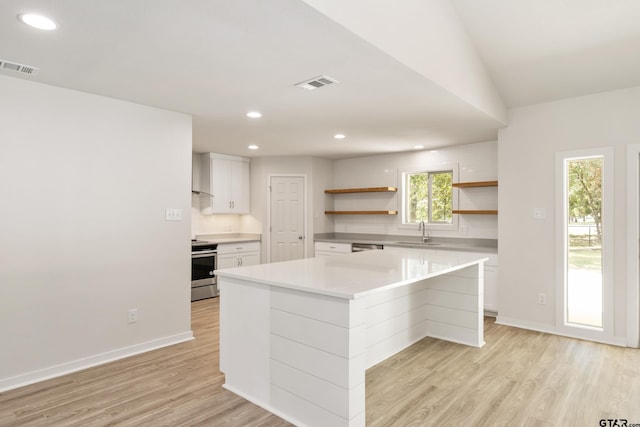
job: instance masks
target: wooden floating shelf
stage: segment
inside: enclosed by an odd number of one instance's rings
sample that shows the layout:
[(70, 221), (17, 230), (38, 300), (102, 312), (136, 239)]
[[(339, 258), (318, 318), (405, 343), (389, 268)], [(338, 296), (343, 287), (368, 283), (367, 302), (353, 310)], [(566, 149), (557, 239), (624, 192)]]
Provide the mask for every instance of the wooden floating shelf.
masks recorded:
[(485, 187), (493, 187), (498, 186), (498, 182), (497, 180), (495, 181), (491, 181), (471, 182), (453, 183), (452, 185), (453, 187), (462, 188)]
[(330, 194), (335, 194), (358, 193), (382, 192), (397, 192), (397, 187), (372, 187), (370, 188), (361, 188), (339, 189), (329, 189), (325, 190), (325, 193)]
[(453, 210), (452, 213), (455, 214), (498, 214), (498, 210)]
[(379, 215), (397, 215), (398, 211), (392, 210), (385, 210), (381, 211), (325, 211), (325, 214), (330, 215), (366, 215), (370, 214)]

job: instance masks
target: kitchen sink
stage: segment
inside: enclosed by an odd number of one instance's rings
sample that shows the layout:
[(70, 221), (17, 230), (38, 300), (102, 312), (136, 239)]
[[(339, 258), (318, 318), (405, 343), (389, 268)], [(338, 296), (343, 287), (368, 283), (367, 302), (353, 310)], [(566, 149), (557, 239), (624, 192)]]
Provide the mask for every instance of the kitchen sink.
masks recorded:
[(404, 241), (398, 241), (393, 243), (406, 245), (425, 246), (437, 246), (441, 245), (441, 243), (427, 242), (421, 243), (423, 242), (418, 242), (412, 241), (414, 242)]

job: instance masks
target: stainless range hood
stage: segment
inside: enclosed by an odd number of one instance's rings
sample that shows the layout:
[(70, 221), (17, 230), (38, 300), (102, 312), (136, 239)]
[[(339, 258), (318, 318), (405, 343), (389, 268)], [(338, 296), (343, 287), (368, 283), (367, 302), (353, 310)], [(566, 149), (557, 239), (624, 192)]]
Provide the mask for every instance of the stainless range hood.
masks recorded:
[(196, 190), (192, 190), (192, 193), (198, 195), (202, 196), (203, 195), (211, 197), (215, 197), (215, 196), (207, 192)]

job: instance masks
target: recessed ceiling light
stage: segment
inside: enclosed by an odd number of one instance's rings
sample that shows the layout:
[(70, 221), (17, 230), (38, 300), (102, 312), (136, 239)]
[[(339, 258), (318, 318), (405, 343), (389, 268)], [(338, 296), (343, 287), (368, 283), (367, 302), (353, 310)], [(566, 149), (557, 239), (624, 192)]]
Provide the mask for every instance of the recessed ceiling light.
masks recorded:
[(415, 145), (413, 148), (417, 150), (426, 148), (422, 145)]
[(258, 112), (254, 111), (251, 111), (246, 114), (247, 117), (252, 118), (258, 118), (262, 117), (262, 114)]
[(250, 145), (249, 144), (248, 149), (252, 150), (256, 150), (260, 147), (256, 145)]
[(335, 134), (334, 137), (336, 139), (343, 139), (347, 137), (343, 134)]
[(41, 15), (33, 14), (21, 14), (17, 17), (23, 23), (35, 28), (43, 30), (53, 30), (57, 28), (57, 24), (49, 18)]

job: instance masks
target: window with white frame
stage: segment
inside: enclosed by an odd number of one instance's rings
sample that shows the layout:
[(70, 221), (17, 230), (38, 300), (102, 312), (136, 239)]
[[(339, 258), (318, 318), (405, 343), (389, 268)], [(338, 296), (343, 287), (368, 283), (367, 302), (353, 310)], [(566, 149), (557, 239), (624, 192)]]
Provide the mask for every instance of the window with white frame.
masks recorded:
[(417, 224), (423, 221), (429, 225), (440, 226), (450, 226), (454, 224), (454, 217), (452, 213), (457, 203), (457, 198), (452, 186), (455, 176), (455, 168), (451, 166), (446, 168), (430, 169), (402, 172), (402, 223), (406, 225)]
[(556, 153), (557, 207), (558, 282), (557, 304), (559, 328), (565, 330), (571, 329), (572, 334), (586, 338), (613, 336), (613, 182), (613, 149), (608, 147)]

